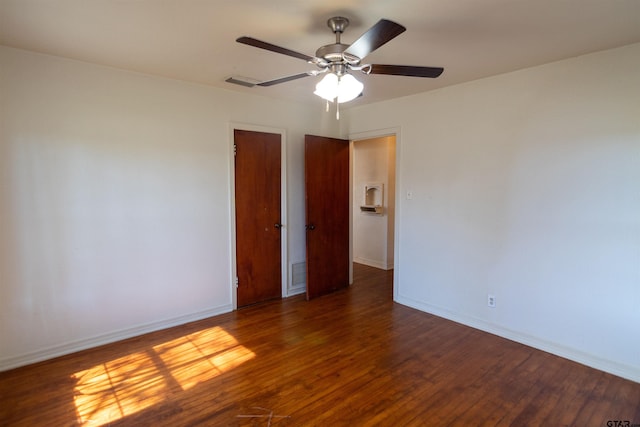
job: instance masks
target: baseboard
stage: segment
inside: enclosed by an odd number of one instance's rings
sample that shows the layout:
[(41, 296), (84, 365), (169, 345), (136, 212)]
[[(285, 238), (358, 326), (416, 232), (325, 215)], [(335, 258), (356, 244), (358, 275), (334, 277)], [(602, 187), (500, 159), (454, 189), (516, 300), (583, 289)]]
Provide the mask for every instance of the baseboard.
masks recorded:
[(385, 270), (389, 270), (393, 268), (393, 265), (389, 266), (387, 263), (380, 261), (367, 259), (358, 257), (354, 257), (352, 262), (365, 265), (376, 268)]
[(529, 346), (584, 365), (602, 371), (636, 382), (640, 384), (640, 368), (626, 365), (600, 358), (578, 350), (505, 328), (480, 319), (465, 315), (399, 295), (394, 300), (403, 305), (480, 330)]
[(144, 334), (180, 325), (214, 316), (232, 311), (232, 307), (229, 303), (215, 308), (193, 313), (186, 315), (160, 321), (148, 323), (86, 339), (74, 341), (32, 352), (18, 356), (0, 359), (0, 372), (35, 363), (76, 352), (130, 338)]

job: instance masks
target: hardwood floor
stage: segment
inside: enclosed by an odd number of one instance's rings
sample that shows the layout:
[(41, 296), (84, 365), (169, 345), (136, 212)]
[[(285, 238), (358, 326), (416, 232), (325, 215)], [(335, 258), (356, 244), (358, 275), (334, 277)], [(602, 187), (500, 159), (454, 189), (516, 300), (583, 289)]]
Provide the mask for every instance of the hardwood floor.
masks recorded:
[[(269, 303), (28, 366), (0, 373), (0, 424), (4, 426), (100, 426), (171, 426), (210, 425), (355, 426), (366, 425), (395, 426), (502, 425), (525, 426), (616, 426), (640, 424), (640, 385), (392, 302), (392, 273), (356, 265), (353, 287), (307, 302), (302, 296)], [(629, 424), (607, 424), (609, 420), (628, 420)]]

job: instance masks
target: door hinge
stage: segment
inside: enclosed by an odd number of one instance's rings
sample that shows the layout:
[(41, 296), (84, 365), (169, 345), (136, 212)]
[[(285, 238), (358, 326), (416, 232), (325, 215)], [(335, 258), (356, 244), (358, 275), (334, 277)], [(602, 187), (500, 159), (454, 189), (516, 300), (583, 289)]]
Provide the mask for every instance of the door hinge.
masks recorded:
[(235, 285), (237, 289), (239, 285), (239, 280), (237, 276), (236, 276), (235, 281)]
[(233, 148), (234, 158), (237, 154), (237, 144), (234, 143)]

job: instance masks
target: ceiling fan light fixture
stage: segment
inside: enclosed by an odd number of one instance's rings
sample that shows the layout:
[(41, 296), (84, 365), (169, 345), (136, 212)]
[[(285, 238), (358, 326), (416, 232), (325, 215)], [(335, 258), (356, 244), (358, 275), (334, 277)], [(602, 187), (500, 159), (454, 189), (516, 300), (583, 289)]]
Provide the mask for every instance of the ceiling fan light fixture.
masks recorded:
[(324, 99), (333, 102), (337, 99), (338, 103), (348, 102), (358, 97), (362, 92), (364, 85), (353, 76), (349, 74), (344, 74), (340, 77), (334, 73), (328, 73), (321, 81), (317, 83), (314, 93)]
[(358, 97), (362, 93), (364, 85), (359, 81), (351, 74), (346, 74), (340, 77), (338, 87), (338, 102), (341, 103), (350, 101)]
[(338, 91), (339, 79), (337, 75), (333, 73), (327, 73), (317, 84), (315, 89), (314, 94), (328, 101), (333, 102), (338, 95)]

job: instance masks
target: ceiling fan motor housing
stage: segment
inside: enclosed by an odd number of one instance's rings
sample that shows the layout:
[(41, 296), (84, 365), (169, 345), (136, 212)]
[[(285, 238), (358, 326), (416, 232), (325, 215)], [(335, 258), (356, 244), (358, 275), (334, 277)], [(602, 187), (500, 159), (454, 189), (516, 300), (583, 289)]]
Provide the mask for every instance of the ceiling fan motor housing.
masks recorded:
[(340, 43), (331, 44), (320, 47), (316, 52), (316, 56), (324, 59), (330, 62), (343, 61), (342, 53), (350, 46)]

